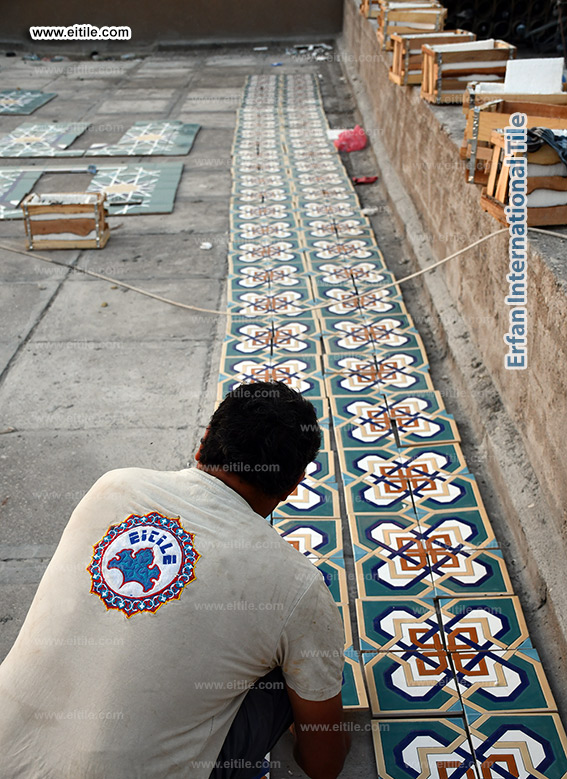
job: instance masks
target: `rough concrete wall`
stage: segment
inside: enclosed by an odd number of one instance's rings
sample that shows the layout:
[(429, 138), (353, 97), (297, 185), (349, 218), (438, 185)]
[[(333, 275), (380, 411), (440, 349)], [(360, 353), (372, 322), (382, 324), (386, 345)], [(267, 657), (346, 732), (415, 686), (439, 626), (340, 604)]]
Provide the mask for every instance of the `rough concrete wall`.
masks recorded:
[(220, 0), (171, 0), (159, 3), (140, 3), (135, 0), (123, 0), (119, 3), (109, 0), (104, 0), (85, 6), (74, 0), (60, 0), (55, 4), (36, 0), (30, 2), (6, 4), (2, 11), (0, 38), (5, 41), (24, 42), (31, 43), (28, 32), (29, 25), (68, 25), (87, 23), (98, 26), (109, 25), (126, 25), (132, 28), (132, 45), (160, 41), (204, 41), (209, 40), (232, 41), (268, 38), (280, 39), (293, 36), (332, 35), (340, 33), (342, 21), (342, 0), (251, 0), (243, 2), (224, 2)]
[[(562, 548), (567, 546), (567, 524), (564, 519), (567, 502), (567, 482), (563, 457), (567, 435), (565, 400), (567, 396), (567, 273), (550, 252), (545, 238), (532, 240), (529, 255), (528, 292), (529, 339), (528, 344), (529, 368), (524, 371), (507, 371), (504, 367), (505, 344), (502, 339), (508, 328), (508, 308), (503, 301), (508, 291), (508, 235), (503, 233), (444, 266), (442, 271), (451, 295), (466, 323), (509, 414), (516, 424), (535, 472), (548, 500), (549, 522), (542, 532), (553, 533)], [(461, 107), (435, 107), (420, 99), (418, 88), (401, 88), (388, 80), (389, 55), (379, 50), (374, 29), (358, 12), (358, 3), (347, 0), (343, 33), (346, 46), (372, 101), (376, 126), (364, 128), (378, 134), (419, 213), (438, 260), (503, 226), (480, 208), (480, 187), (465, 182), (464, 163), (459, 159), (457, 143), (450, 133)]]

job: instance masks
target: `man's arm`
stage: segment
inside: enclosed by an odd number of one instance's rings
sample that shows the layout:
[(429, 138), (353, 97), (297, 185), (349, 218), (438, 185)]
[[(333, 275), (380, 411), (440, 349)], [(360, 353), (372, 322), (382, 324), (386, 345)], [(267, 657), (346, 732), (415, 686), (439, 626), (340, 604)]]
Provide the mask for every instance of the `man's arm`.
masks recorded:
[(350, 736), (343, 727), (343, 711), (341, 693), (325, 701), (311, 701), (302, 698), (286, 685), (293, 712), (295, 737), (294, 756), (298, 764), (311, 779), (336, 779), (341, 771), (350, 747)]

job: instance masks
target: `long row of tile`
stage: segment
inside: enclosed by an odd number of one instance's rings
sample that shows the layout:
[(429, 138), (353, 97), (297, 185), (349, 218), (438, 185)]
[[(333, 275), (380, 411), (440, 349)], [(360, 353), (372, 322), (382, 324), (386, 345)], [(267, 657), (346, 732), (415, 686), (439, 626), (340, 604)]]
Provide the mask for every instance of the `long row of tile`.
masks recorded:
[[(308, 396), (316, 405), (324, 432), (323, 448), (296, 493), (274, 513), (275, 528), (320, 568), (343, 614), (346, 635), (345, 706), (367, 706), (361, 669), (368, 687), (379, 777), (539, 777), (553, 779), (567, 776), (566, 739), (541, 663), (530, 641), (524, 618), (473, 476), (463, 457), (457, 428), (430, 379), (426, 352), (380, 251), (345, 170), (330, 140), (316, 80), (309, 76), (253, 76), (247, 82), (235, 132), (228, 291), (229, 323), (222, 359), (219, 398), (240, 382), (280, 379)], [(358, 635), (352, 638), (341, 530), (341, 491), (344, 495), (356, 579)], [(334, 464), (337, 452), (342, 478), (337, 480)]]

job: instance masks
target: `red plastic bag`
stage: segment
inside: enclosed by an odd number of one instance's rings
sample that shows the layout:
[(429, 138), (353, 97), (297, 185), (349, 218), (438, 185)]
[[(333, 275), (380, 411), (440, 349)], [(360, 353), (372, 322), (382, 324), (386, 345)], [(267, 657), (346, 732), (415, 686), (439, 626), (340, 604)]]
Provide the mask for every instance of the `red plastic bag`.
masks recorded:
[(365, 149), (367, 142), (367, 137), (363, 128), (357, 125), (351, 130), (346, 130), (342, 132), (334, 143), (338, 150), (348, 152)]

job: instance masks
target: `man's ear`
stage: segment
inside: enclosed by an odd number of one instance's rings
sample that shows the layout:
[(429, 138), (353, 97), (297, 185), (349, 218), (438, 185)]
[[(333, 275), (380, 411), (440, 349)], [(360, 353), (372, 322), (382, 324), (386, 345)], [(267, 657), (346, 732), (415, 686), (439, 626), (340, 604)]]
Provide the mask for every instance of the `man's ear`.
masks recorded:
[(280, 502), (283, 502), (295, 491), (297, 487), (304, 478), (306, 474), (306, 471), (304, 470), (299, 479), (296, 483), (294, 487), (280, 497)]
[(202, 445), (209, 434), (210, 426), (207, 426), (207, 427), (204, 434), (200, 441), (200, 444), (196, 452), (194, 457), (197, 462), (200, 462), (201, 457)]

